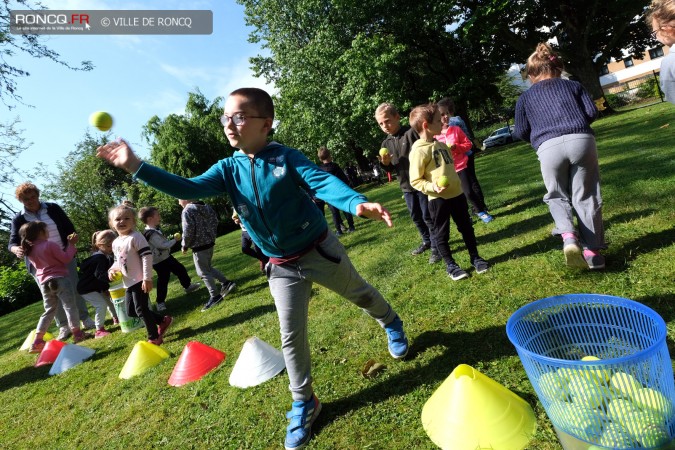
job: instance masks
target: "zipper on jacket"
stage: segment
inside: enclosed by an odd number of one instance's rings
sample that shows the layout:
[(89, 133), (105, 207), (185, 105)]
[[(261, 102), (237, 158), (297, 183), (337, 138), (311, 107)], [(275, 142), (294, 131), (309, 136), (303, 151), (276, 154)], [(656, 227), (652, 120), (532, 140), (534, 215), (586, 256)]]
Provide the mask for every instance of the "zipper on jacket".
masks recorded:
[(251, 170), (251, 179), (257, 206), (260, 216), (264, 225), (267, 230), (271, 240), (278, 249), (285, 255), (285, 252), (279, 245), (266, 219), (262, 208), (256, 181), (255, 176), (255, 166), (254, 157), (250, 158)]

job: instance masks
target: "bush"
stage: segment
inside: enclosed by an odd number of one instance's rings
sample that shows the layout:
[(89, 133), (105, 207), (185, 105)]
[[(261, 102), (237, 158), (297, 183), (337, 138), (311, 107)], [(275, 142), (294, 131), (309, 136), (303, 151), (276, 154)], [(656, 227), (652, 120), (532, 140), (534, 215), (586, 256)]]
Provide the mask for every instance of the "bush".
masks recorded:
[(644, 99), (656, 97), (659, 97), (659, 89), (657, 81), (655, 78), (650, 78), (645, 82), (639, 85), (638, 90), (636, 94), (640, 99)]
[(21, 266), (12, 267), (4, 266), (0, 268), (0, 316), (22, 308), (37, 301), (41, 301), (42, 297), (39, 289), (33, 277), (26, 271), (25, 267)]
[(630, 102), (623, 95), (619, 94), (606, 94), (605, 97), (610, 107), (615, 109), (624, 106), (628, 104)]

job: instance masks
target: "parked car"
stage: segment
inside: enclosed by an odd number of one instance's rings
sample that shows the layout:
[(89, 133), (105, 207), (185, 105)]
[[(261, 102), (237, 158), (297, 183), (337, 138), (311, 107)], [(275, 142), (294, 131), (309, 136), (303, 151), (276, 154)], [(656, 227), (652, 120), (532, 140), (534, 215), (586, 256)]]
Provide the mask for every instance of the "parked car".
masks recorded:
[(495, 147), (496, 146), (508, 144), (516, 140), (519, 140), (513, 133), (515, 125), (511, 125), (511, 126), (499, 128), (491, 133), (490, 136), (483, 141), (483, 148)]

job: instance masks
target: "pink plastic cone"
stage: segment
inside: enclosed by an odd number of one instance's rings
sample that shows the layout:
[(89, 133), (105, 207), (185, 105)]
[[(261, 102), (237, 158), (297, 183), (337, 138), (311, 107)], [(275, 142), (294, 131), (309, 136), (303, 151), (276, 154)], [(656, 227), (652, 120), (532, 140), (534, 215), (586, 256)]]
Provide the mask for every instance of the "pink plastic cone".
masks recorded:
[(167, 383), (173, 386), (181, 386), (190, 382), (198, 380), (215, 368), (224, 361), (226, 354), (216, 349), (196, 341), (190, 341), (185, 346)]
[(67, 343), (53, 339), (47, 342), (46, 343), (37, 360), (35, 367), (37, 367), (54, 363), (62, 349)]

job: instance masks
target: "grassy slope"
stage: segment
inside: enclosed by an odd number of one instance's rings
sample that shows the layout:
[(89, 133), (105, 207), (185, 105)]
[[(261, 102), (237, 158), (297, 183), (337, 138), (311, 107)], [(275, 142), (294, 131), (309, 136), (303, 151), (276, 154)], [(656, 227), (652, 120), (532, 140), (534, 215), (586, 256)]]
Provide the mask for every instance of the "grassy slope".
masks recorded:
[[(489, 225), (475, 224), (481, 255), (495, 265), (489, 273), (461, 282), (449, 281), (441, 265), (429, 266), (425, 257), (412, 257), (409, 253), (419, 242), (396, 184), (366, 190), (370, 200), (382, 202), (394, 214), (395, 228), (387, 229), (380, 223), (357, 220), (357, 232), (342, 238), (361, 274), (379, 289), (400, 313), (413, 344), (410, 357), (404, 362), (393, 361), (387, 353), (385, 334), (376, 324), (335, 294), (317, 286), (309, 312), (315, 388), (324, 405), (310, 448), (435, 448), (421, 427), (420, 412), (426, 400), (457, 365), (466, 362), (525, 398), (536, 410), (539, 428), (529, 448), (556, 449), (561, 448), (505, 333), (505, 322), (516, 309), (532, 300), (564, 293), (594, 292), (632, 298), (653, 307), (668, 322), (671, 355), (675, 320), (674, 268), (675, 179), (674, 110), (672, 105), (663, 104), (600, 120), (596, 125), (601, 167), (605, 222), (609, 244), (607, 270), (595, 273), (570, 271), (564, 268), (559, 240), (550, 236), (552, 221), (541, 199), (544, 192), (535, 154), (524, 142), (491, 150), (477, 160), (477, 170), (495, 221)], [(255, 261), (239, 253), (239, 232), (219, 238), (214, 263), (239, 286), (222, 304), (207, 313), (198, 312), (206, 297), (204, 289), (186, 297), (173, 278), (167, 304), (177, 319), (164, 346), (173, 357), (135, 379), (119, 380), (118, 375), (136, 341), (144, 339), (143, 329), (125, 335), (117, 331), (109, 338), (84, 343), (97, 351), (92, 360), (58, 376), (48, 377), (49, 367), (33, 368), (36, 356), (16, 351), (41, 314), (40, 302), (0, 319), (0, 448), (112, 448), (168, 446), (172, 448), (280, 448), (285, 432), (285, 413), (290, 404), (285, 373), (255, 388), (242, 390), (229, 386), (228, 378), (245, 338), (255, 335), (278, 348), (278, 325), (271, 296)], [(227, 352), (226, 363), (200, 381), (175, 389), (166, 383), (186, 342), (196, 340)], [(359, 371), (371, 357), (388, 367), (375, 379), (362, 378)], [(459, 263), (467, 268), (469, 259), (455, 229), (450, 241)], [(178, 256), (194, 274), (190, 257)]]

